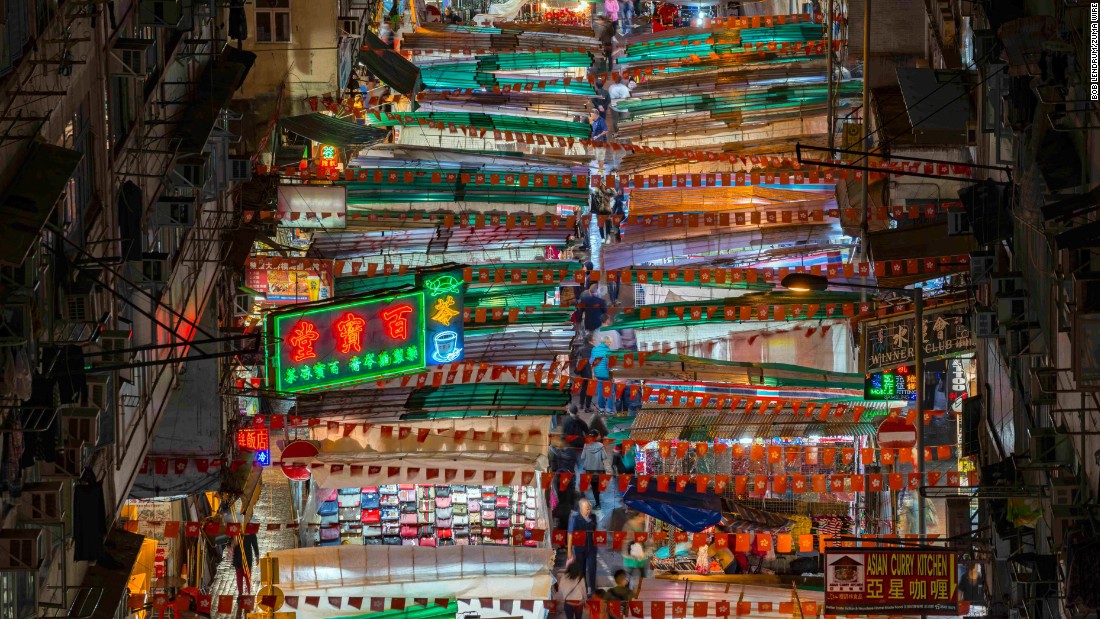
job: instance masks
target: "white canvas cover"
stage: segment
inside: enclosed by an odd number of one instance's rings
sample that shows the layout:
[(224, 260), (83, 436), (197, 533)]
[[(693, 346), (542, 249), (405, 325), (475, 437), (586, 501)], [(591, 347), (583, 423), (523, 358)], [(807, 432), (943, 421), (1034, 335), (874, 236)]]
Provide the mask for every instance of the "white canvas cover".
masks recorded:
[[(547, 469), (546, 456), (516, 453), (490, 452), (462, 452), (370, 453), (347, 453), (321, 454), (311, 461), (322, 465), (311, 468), (315, 485), (326, 488), (346, 488), (395, 483), (425, 484), (462, 483), (495, 483), (499, 485), (520, 485), (523, 474)], [(493, 481), (486, 481), (485, 470), (496, 473)], [(504, 473), (513, 474), (510, 481), (502, 477)]]
[[(279, 586), (286, 596), (321, 596), (318, 607), (298, 603), (298, 619), (309, 619), (364, 613), (345, 604), (348, 597), (429, 598), (488, 598), (522, 600), (542, 600), (550, 598), (552, 549), (481, 546), (461, 546), (441, 547), (344, 545), (340, 546), (283, 550), (270, 553), (279, 563)], [(341, 597), (345, 601), (339, 609), (328, 604), (328, 596)]]
[(494, 452), (521, 453), (538, 456), (547, 454), (549, 439), (549, 417), (523, 417), (519, 418), (495, 418), (455, 419), (368, 425), (357, 424), (350, 433), (345, 433), (344, 426), (339, 424), (330, 429), (327, 425), (316, 426), (311, 433), (313, 439), (320, 441), (319, 448), (322, 454), (369, 453), (439, 453)]

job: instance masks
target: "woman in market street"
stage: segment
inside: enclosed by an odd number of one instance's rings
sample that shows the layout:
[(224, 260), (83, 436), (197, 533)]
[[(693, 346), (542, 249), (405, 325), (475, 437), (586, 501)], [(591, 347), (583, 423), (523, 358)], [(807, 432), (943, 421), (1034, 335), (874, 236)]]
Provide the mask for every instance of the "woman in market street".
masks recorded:
[(583, 565), (577, 561), (567, 564), (563, 577), (558, 584), (558, 588), (563, 604), (566, 619), (581, 619), (584, 607), (584, 603), (587, 597), (585, 575)]
[(645, 514), (638, 511), (633, 511), (628, 514), (627, 520), (621, 529), (628, 535), (623, 547), (622, 558), (627, 577), (628, 583), (637, 581), (633, 586), (635, 596), (639, 594), (648, 570), (652, 548), (648, 546), (648, 542), (633, 542), (634, 533), (645, 533)]
[[(583, 571), (584, 577), (589, 591), (596, 591), (597, 549), (594, 542), (594, 532), (597, 528), (597, 521), (592, 509), (591, 503), (583, 498), (578, 501), (578, 510), (571, 515), (568, 529), (567, 540), (567, 565), (578, 564)], [(583, 544), (573, 545), (573, 531), (585, 531)]]

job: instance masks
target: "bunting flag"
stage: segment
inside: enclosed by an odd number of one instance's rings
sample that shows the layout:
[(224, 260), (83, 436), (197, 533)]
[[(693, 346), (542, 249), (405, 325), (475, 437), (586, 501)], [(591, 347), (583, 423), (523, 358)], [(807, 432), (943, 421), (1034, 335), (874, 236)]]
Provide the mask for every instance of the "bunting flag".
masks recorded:
[[(857, 263), (770, 268), (719, 269), (699, 268), (670, 269), (664, 268), (643, 269), (631, 268), (607, 271), (587, 271), (567, 266), (557, 269), (516, 269), (497, 266), (473, 268), (469, 267), (463, 270), (464, 281), (468, 284), (582, 284), (586, 281), (617, 281), (622, 284), (637, 284), (658, 283), (688, 285), (737, 285), (751, 283), (778, 283), (790, 273), (809, 273), (827, 277), (831, 280), (901, 274), (938, 273), (942, 271), (963, 269), (969, 262), (969, 255), (964, 255)], [(636, 308), (623, 308), (628, 312)]]
[[(817, 617), (824, 606), (815, 601), (790, 600), (786, 601), (693, 601), (633, 600), (625, 602), (594, 599), (585, 602), (588, 612), (597, 617), (606, 615), (653, 619), (685, 619), (689, 618), (746, 616), (758, 613), (773, 613), (810, 618)], [(275, 596), (190, 595), (186, 593), (178, 593), (173, 597), (166, 593), (158, 593), (148, 597), (141, 593), (129, 596), (130, 608), (141, 608), (147, 603), (159, 613), (169, 608), (188, 608), (193, 601), (200, 614), (233, 614), (241, 610), (252, 611), (257, 605), (273, 606), (276, 601)], [(365, 609), (372, 613), (390, 611), (407, 611), (417, 608), (447, 608), (452, 600), (448, 598), (405, 598), (350, 596), (303, 596), (289, 595), (284, 598), (285, 608), (298, 609), (304, 607), (341, 609), (346, 606), (355, 609)], [(459, 598), (457, 602), (471, 607), (534, 610), (536, 604), (541, 604), (543, 609), (553, 614), (559, 611), (560, 602), (556, 600), (508, 600), (496, 598)], [(965, 615), (969, 608), (968, 602), (960, 602), (959, 614)], [(873, 619), (897, 619), (888, 615), (860, 615)], [(838, 619), (839, 616), (825, 614), (821, 619)]]
[[(964, 479), (972, 487), (978, 479), (975, 471), (964, 475), (957, 472), (873, 474), (751, 475), (753, 486), (749, 492), (747, 484), (751, 476), (659, 475), (618, 475), (617, 482), (620, 492), (633, 485), (642, 494), (654, 486), (667, 489), (674, 482), (677, 488), (692, 486), (701, 492), (705, 488), (714, 488), (715, 494), (723, 495), (732, 481), (736, 494), (748, 494), (762, 497), (770, 491), (784, 495), (789, 487), (795, 494), (812, 493), (841, 493), (897, 491), (905, 489), (916, 491), (924, 487), (961, 487)], [(500, 470), (449, 468), (362, 465), (352, 461), (340, 463), (312, 461), (306, 462), (298, 461), (272, 462), (273, 465), (309, 466), (311, 470), (327, 467), (331, 474), (350, 473), (361, 484), (398, 483), (402, 480), (416, 479), (423, 484), (482, 483), (489, 485), (504, 481), (504, 485), (532, 486), (537, 481), (533, 471), (520, 472), (519, 477), (514, 470)], [(568, 487), (575, 475), (568, 473), (543, 473), (538, 476), (538, 484), (546, 491), (556, 481), (560, 487)], [(594, 475), (585, 473), (576, 476), (581, 487), (591, 487)], [(884, 464), (893, 462), (893, 452), (884, 451), (881, 459)], [(245, 460), (234, 460), (230, 467), (243, 465)]]
[[(719, 533), (712, 533), (715, 545), (740, 550), (752, 547), (774, 549), (779, 553), (801, 552), (800, 548), (845, 547), (873, 547), (903, 540), (940, 538), (939, 534), (929, 534), (922, 538), (918, 535), (868, 534), (835, 536), (830, 534), (797, 534), (764, 532), (746, 533)], [(334, 529), (343, 526), (353, 531), (362, 530), (362, 523), (302, 524), (297, 522), (277, 523), (236, 523), (126, 520), (122, 524), (126, 530), (132, 532), (145, 531), (152, 536), (173, 539), (180, 537), (219, 536), (238, 537), (241, 533), (255, 535), (262, 531), (298, 530), (303, 527), (311, 529)], [(691, 542), (693, 549), (710, 544), (705, 535), (666, 531), (634, 532), (597, 530), (590, 532), (574, 532), (574, 544), (584, 544), (585, 533), (591, 533), (595, 545), (603, 549), (619, 551), (633, 543), (667, 543), (670, 539), (676, 543)], [(565, 530), (483, 527), (473, 527), (487, 532), (481, 535), (498, 541), (521, 547), (529, 542), (544, 543), (554, 548), (568, 547), (570, 541), (569, 532)]]

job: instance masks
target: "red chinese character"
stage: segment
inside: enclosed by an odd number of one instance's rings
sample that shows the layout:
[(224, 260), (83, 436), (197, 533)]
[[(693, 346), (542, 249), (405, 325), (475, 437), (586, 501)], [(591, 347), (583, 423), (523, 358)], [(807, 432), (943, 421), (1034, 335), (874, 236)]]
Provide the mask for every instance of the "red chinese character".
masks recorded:
[(382, 312), (381, 316), (384, 321), (388, 336), (392, 339), (404, 341), (409, 337), (409, 319), (405, 316), (413, 312), (413, 307), (406, 305), (402, 305)]
[(287, 341), (293, 348), (291, 355), (292, 361), (299, 362), (309, 359), (316, 358), (316, 353), (313, 348), (313, 344), (321, 337), (312, 323), (305, 321), (299, 321), (295, 326), (290, 335)]
[(362, 336), (367, 322), (362, 318), (349, 312), (340, 319), (334, 323), (337, 339), (339, 352), (343, 354), (362, 351)]

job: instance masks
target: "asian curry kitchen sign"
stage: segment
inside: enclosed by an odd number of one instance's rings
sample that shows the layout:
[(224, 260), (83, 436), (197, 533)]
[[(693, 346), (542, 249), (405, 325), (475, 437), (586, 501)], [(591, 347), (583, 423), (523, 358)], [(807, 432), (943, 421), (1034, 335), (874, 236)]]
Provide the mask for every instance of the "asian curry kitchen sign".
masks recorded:
[(825, 614), (892, 614), (958, 615), (956, 554), (950, 551), (876, 548), (872, 549), (831, 549), (826, 555)]
[[(862, 370), (866, 373), (902, 366), (913, 365), (915, 361), (915, 319), (912, 312), (880, 320), (870, 320), (860, 324)], [(963, 317), (968, 311), (965, 302), (924, 309), (922, 329), (924, 360), (929, 361), (953, 356), (974, 351), (974, 339)]]

